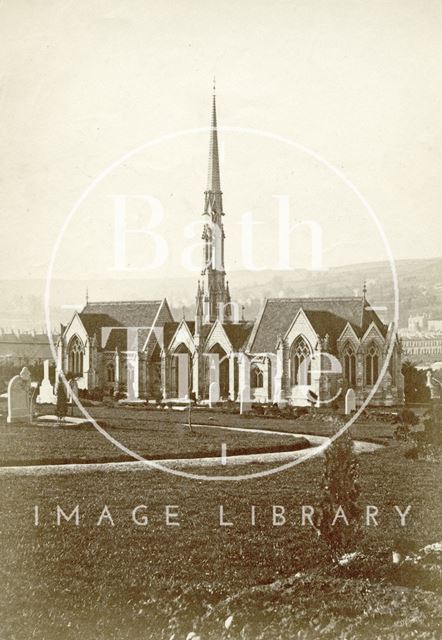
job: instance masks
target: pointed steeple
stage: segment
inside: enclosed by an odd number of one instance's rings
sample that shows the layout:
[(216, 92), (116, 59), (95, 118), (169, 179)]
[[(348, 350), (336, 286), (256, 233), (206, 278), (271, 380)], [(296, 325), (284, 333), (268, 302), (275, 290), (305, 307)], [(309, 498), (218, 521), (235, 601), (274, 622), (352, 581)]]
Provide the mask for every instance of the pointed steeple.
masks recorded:
[(207, 184), (207, 189), (205, 192), (205, 199), (204, 214), (209, 215), (214, 212), (217, 216), (223, 215), (222, 204), (222, 195), (220, 181), (219, 156), (218, 139), (217, 125), (216, 104), (215, 83), (213, 89), (210, 138), (209, 149), (208, 175)]
[(198, 282), (196, 301), (197, 315), (206, 323), (214, 322), (218, 317), (223, 317), (225, 322), (231, 322), (230, 293), (225, 281), (224, 252), (224, 244), (225, 236), (222, 218), (223, 214), (222, 196), (220, 181), (215, 86), (212, 101), (212, 108), (209, 153), (208, 180), (205, 195), (204, 214), (205, 218), (202, 236), (203, 241), (203, 262), (201, 274), (203, 276), (201, 286)]

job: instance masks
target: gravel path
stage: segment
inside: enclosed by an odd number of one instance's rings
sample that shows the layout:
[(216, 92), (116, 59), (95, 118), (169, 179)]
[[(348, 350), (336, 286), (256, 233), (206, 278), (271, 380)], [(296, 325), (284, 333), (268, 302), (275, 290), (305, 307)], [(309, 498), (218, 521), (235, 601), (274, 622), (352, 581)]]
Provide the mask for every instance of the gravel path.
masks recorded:
[[(29, 476), (64, 475), (86, 473), (97, 471), (105, 472), (148, 471), (164, 467), (173, 468), (204, 467), (218, 466), (224, 469), (228, 466), (237, 466), (258, 463), (281, 463), (290, 461), (302, 456), (309, 457), (316, 454), (315, 449), (325, 445), (330, 438), (315, 435), (258, 429), (201, 424), (194, 424), (193, 428), (209, 428), (236, 431), (268, 434), (278, 436), (292, 436), (296, 438), (305, 438), (309, 441), (313, 448), (294, 451), (227, 456), (223, 466), (220, 457), (212, 457), (169, 459), (146, 462), (134, 460), (135, 461), (94, 463), (84, 463), (36, 465), (0, 467), (0, 476)], [(354, 440), (355, 452), (360, 453), (371, 452), (383, 447), (383, 445)]]

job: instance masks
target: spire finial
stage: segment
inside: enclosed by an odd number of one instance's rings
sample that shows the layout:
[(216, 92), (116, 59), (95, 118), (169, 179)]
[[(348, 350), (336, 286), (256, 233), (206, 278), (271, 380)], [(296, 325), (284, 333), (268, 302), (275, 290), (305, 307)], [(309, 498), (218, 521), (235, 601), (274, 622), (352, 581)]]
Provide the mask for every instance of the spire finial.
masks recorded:
[(89, 301), (89, 299), (88, 288), (86, 288), (85, 298), (86, 302), (87, 305)]
[(213, 80), (213, 96), (217, 95), (216, 94), (216, 79), (214, 75)]
[(367, 290), (367, 286), (365, 278), (363, 284), (363, 290), (362, 288), (364, 299), (366, 296)]
[[(209, 150), (209, 160), (205, 207), (204, 213), (209, 213), (209, 209), (215, 210), (222, 216), (222, 204), (220, 180), (219, 157), (217, 123), (215, 85), (215, 78), (214, 81), (214, 91), (212, 101)], [(216, 193), (216, 198), (214, 197)]]

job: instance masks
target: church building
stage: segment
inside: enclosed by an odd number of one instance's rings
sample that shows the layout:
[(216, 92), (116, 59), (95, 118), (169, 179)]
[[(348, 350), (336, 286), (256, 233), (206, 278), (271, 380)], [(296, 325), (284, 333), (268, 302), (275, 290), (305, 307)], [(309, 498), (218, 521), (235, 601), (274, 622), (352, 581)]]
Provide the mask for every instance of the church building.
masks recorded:
[(349, 387), (355, 391), (357, 407), (361, 405), (377, 381), (392, 340), (394, 347), (388, 368), (372, 400), (372, 405), (389, 406), (403, 403), (403, 383), (400, 342), (391, 327), (383, 323), (367, 301), (365, 286), (362, 296), (331, 298), (271, 298), (264, 301), (261, 311), (253, 323), (240, 318), (239, 305), (232, 301), (224, 264), (225, 236), (223, 222), (224, 215), (220, 177), (215, 94), (212, 105), (208, 181), (204, 197), (203, 226), (203, 255), (201, 276), (196, 285), (196, 304), (194, 321), (176, 321), (166, 300), (107, 302), (88, 302), (81, 312), (76, 312), (67, 326), (63, 326), (57, 346), (57, 368), (76, 378), (80, 389), (92, 390), (99, 389), (133, 400), (182, 401), (192, 397), (201, 402), (236, 401), (322, 406), (342, 399)]

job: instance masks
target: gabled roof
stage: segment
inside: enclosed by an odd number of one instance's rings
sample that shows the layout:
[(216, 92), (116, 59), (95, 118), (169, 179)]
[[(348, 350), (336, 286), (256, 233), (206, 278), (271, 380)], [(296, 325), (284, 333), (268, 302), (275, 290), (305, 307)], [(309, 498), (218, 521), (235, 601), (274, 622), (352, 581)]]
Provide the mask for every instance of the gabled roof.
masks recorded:
[(164, 347), (168, 347), (172, 340), (180, 324), (179, 322), (168, 322), (164, 324), (163, 331), (164, 331), (163, 335)]
[(388, 328), (379, 318), (375, 312), (367, 308), (368, 304), (361, 295), (356, 297), (328, 298), (271, 298), (266, 300), (262, 310), (256, 321), (247, 349), (253, 353), (274, 352), (279, 335), (285, 335), (298, 312), (302, 308), (318, 335), (323, 338), (328, 333), (330, 341), (330, 347), (334, 348), (337, 339), (349, 321), (358, 336), (362, 336), (373, 320), (378, 327), (385, 336)]
[[(162, 326), (163, 334), (162, 338), (163, 342), (164, 347), (167, 348), (169, 347), (181, 323), (185, 323), (187, 326), (192, 337), (194, 333), (195, 323), (194, 321), (183, 320), (180, 322), (165, 322)], [(161, 342), (154, 332), (149, 339), (154, 340), (155, 345), (154, 347), (155, 349), (156, 344)], [(146, 348), (145, 342), (148, 336), (147, 334), (143, 343)]]
[[(89, 302), (79, 314), (82, 321), (86, 329), (85, 321), (92, 326), (104, 322), (101, 326), (130, 326), (139, 327), (152, 325), (163, 301), (161, 300), (155, 300), (151, 301), (134, 301), (112, 302)], [(87, 318), (86, 316), (94, 316), (95, 320)]]
[[(335, 350), (337, 341), (347, 324), (354, 325), (343, 318), (339, 317), (328, 311), (304, 310), (305, 314), (309, 320), (314, 330), (318, 336), (323, 337), (328, 334), (329, 337), (328, 348), (333, 351)], [(354, 332), (358, 335), (357, 331)]]
[[(79, 314), (80, 319), (90, 337), (96, 335), (98, 342), (97, 347), (102, 349), (101, 340), (101, 329), (105, 327), (144, 327), (138, 330), (138, 344), (140, 349), (149, 331), (146, 327), (153, 327), (159, 311), (163, 303), (167, 305), (165, 300), (154, 300), (152, 301), (95, 302), (89, 302)], [(110, 333), (103, 348), (107, 350), (113, 350), (117, 347), (121, 350), (127, 350), (127, 331), (113, 328)]]
[(108, 315), (103, 313), (87, 313), (81, 312), (79, 316), (88, 336), (92, 337), (96, 334), (98, 339), (101, 339), (99, 334), (102, 327), (125, 326), (120, 322)]
[(235, 351), (239, 351), (243, 350), (252, 331), (254, 324), (253, 322), (243, 322), (239, 323), (227, 323), (223, 324), (223, 328)]

